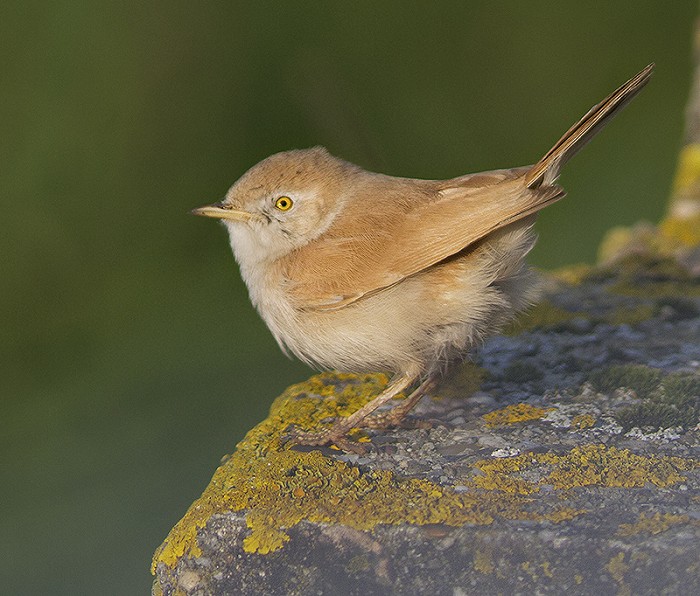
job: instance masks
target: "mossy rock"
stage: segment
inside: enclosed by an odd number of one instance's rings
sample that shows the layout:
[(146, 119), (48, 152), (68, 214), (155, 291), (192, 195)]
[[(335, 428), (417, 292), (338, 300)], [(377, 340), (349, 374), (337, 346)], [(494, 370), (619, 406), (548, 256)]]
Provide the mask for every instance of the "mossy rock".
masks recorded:
[(383, 374), (359, 375), (321, 374), (290, 388), (274, 402), (268, 418), (253, 428), (217, 470), (209, 486), (170, 533), (154, 556), (155, 594), (302, 594), (315, 593), (372, 594), (552, 593), (700, 593), (697, 546), (700, 535), (696, 495), (700, 494), (699, 379), (696, 347), (700, 338), (698, 281), (671, 261), (645, 259), (602, 270), (581, 269), (571, 280), (559, 274), (543, 302), (501, 336), (488, 340), (473, 360), (419, 405), (407, 427), (388, 431), (355, 431), (353, 439), (373, 446), (367, 456), (348, 455), (331, 448), (292, 448), (284, 439), (289, 424), (315, 429), (354, 411), (379, 392), (388, 380)]

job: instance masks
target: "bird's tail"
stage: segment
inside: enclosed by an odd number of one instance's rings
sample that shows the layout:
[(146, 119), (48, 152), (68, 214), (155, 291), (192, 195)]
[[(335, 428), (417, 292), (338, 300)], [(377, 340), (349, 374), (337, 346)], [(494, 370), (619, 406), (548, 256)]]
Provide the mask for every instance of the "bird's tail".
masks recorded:
[(525, 177), (527, 187), (534, 188), (552, 185), (556, 180), (560, 173), (562, 166), (595, 136), (610, 120), (617, 113), (642, 90), (650, 78), (654, 67), (653, 63), (645, 68), (596, 105), (566, 132), (552, 148), (534, 165), (530, 168)]

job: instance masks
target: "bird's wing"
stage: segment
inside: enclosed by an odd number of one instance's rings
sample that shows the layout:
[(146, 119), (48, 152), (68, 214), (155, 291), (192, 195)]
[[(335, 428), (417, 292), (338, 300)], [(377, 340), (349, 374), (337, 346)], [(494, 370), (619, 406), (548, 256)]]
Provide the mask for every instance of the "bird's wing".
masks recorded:
[(529, 190), (524, 183), (524, 175), (528, 167), (475, 174), (441, 182), (427, 182), (417, 190), (407, 183), (378, 185), (376, 191), (384, 196), (368, 196), (365, 188), (362, 201), (352, 201), (327, 231), (317, 239), (286, 257), (283, 268), (289, 291), (298, 308), (317, 310), (336, 310), (395, 284), (453, 255), (496, 230), (531, 214), (564, 196), (564, 192), (559, 185)]
[(652, 63), (594, 107), (562, 137), (540, 161), (531, 167), (474, 174), (442, 182), (428, 182), (376, 176), (344, 207), (344, 211), (320, 237), (287, 257), (283, 265), (291, 294), (301, 308), (324, 310), (338, 309), (395, 284), (453, 255), (498, 229), (538, 211), (564, 196), (564, 190), (554, 183), (563, 164), (591, 139), (605, 124), (648, 83), (654, 67)]

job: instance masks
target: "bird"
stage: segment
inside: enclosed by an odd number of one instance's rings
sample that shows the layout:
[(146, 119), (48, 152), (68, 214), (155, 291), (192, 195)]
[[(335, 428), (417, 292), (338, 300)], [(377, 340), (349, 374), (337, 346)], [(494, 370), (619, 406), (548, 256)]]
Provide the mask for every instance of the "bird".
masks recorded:
[[(277, 152), (252, 167), (233, 184), (222, 201), (192, 210), (193, 214), (221, 220), (228, 230), (231, 247), (252, 302), (283, 351), (316, 368), (358, 373), (383, 371), (392, 375), (385, 389), (358, 410), (317, 430), (291, 429), (292, 443), (311, 446), (333, 445), (348, 452), (363, 452), (365, 448), (347, 435), (354, 428), (387, 428), (398, 425), (422, 397), (432, 391), (449, 366), (463, 359), (488, 336), (498, 331), (535, 300), (537, 282), (524, 260), (536, 241), (533, 225), (539, 211), (566, 196), (557, 180), (563, 166), (647, 84), (654, 68), (653, 62), (592, 108), (534, 165), (475, 173), (444, 180), (404, 178), (372, 172), (334, 156), (321, 146)], [(390, 410), (376, 411), (404, 392), (407, 396)]]

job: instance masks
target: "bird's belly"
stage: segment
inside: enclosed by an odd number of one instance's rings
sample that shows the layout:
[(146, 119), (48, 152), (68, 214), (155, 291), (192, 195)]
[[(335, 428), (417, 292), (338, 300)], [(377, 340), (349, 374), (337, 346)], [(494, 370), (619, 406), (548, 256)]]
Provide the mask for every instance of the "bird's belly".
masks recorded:
[(302, 360), (320, 367), (352, 372), (376, 371), (381, 370), (396, 372), (418, 368), (424, 372), (430, 369), (440, 360), (453, 359), (455, 349), (464, 352), (472, 345), (472, 326), (465, 307), (461, 308), (461, 315), (454, 311), (459, 310), (446, 299), (435, 301), (425, 296), (425, 286), (407, 281), (336, 311), (303, 311), (298, 313), (291, 325), (277, 325), (278, 335), (282, 342)]
[(479, 248), (429, 268), (392, 286), (339, 309), (326, 311), (296, 309), (281, 291), (260, 303), (259, 310), (277, 340), (303, 361), (319, 367), (354, 372), (383, 370), (397, 372), (417, 367), (426, 372), (466, 354), (471, 347), (496, 330), (527, 304), (532, 295), (532, 280), (523, 269), (522, 262), (531, 245), (529, 227), (519, 226), (496, 234), (492, 240)]

